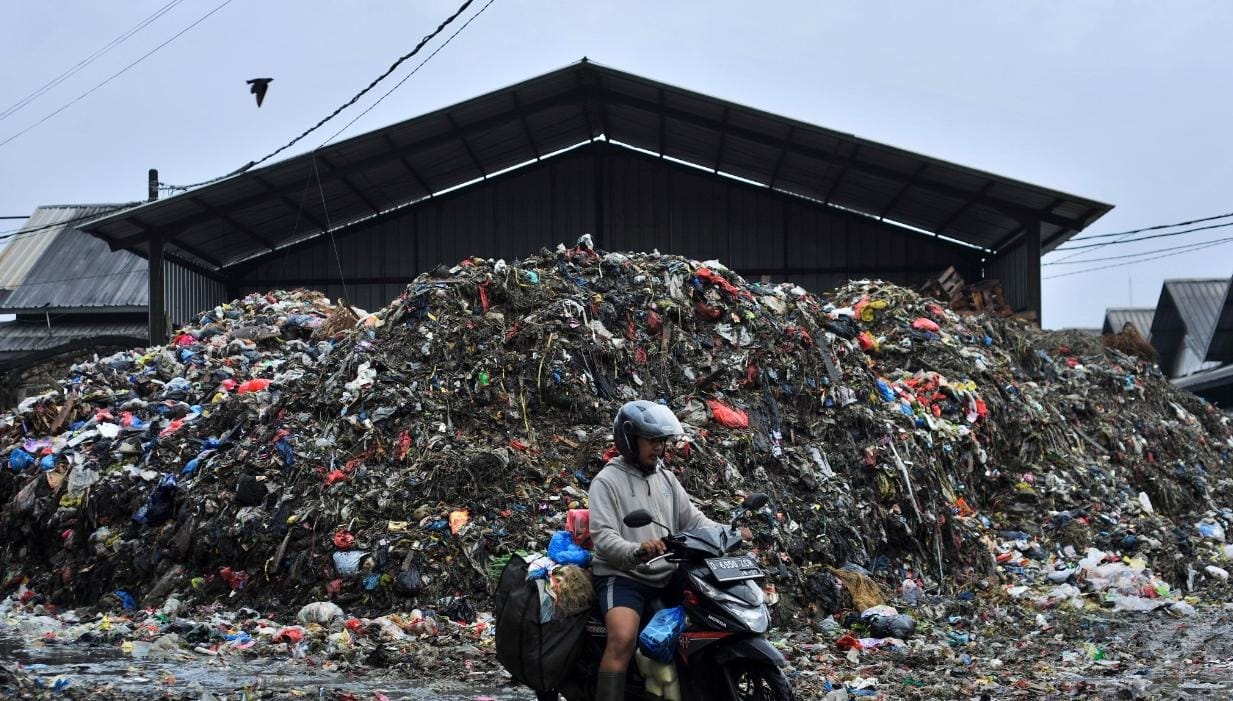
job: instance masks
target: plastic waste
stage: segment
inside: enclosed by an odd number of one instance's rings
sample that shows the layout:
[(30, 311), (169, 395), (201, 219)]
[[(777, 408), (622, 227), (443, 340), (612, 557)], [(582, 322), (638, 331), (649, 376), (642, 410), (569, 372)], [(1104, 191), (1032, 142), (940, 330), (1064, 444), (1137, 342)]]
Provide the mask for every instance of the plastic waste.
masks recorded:
[(555, 531), (550, 541), (548, 549), (548, 556), (558, 564), (567, 565), (576, 565), (582, 567), (590, 566), (591, 553), (574, 542), (573, 534), (567, 530)]
[(639, 635), (639, 647), (648, 658), (662, 662), (669, 662), (673, 660), (678, 639), (685, 626), (685, 614), (683, 606), (662, 609), (655, 613)]

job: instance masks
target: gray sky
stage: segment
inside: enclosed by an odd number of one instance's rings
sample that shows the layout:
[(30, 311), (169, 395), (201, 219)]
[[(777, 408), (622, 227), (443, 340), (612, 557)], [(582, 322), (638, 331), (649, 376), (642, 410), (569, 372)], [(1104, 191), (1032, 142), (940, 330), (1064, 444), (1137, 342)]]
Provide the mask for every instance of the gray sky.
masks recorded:
[[(1228, 74), (1233, 62), (1233, 3), (1220, 0), (1164, 2), (1078, 0), (1063, 2), (733, 2), (728, 0), (651, 2), (498, 0), (420, 71), (339, 137), (354, 136), (560, 67), (586, 56), (604, 65), (928, 155), (1117, 205), (1087, 233), (1112, 232), (1233, 212), (1233, 141), (1227, 135), (1233, 116)], [(189, 184), (226, 173), (283, 145), (353, 96), (456, 8), (462, 0), (232, 0), (208, 18), (132, 68), (0, 149), (0, 215), (25, 215), (41, 204), (120, 202), (145, 198), (147, 168), (157, 167), (164, 182)], [(8, 0), (0, 6), (0, 113), (174, 0)], [(1044, 281), (1045, 326), (1099, 326), (1106, 306), (1154, 305), (1166, 278), (1233, 275), (1233, 243), (1147, 263)], [(182, 0), (157, 20), (23, 108), (0, 119), (1, 142), (82, 95), (227, 0)], [(458, 22), (358, 103), (279, 158), (315, 148), (386, 91), (487, 0), (477, 0)], [(1115, 255), (1233, 236), (1233, 227), (1100, 250), (1088, 257)], [(258, 76), (275, 78), (260, 110), (243, 81)], [(1045, 276), (1105, 264), (1045, 267)], [(1, 230), (21, 223), (0, 221)]]

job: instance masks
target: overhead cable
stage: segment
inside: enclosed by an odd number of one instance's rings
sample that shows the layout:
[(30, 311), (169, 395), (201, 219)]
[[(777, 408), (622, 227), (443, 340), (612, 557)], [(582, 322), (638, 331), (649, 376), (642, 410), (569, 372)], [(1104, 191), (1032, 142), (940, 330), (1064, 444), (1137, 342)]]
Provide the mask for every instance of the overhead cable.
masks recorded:
[(0, 148), (44, 123), (61, 112), (70, 107), (126, 72), (178, 38), (235, 0), (224, 0), (223, 2), (165, 41), (141, 56), (81, 95), (47, 115), (35, 123), (0, 142)]
[(400, 87), (443, 49), (487, 9), (496, 0), (489, 0), (478, 12), (473, 15), (430, 54), (396, 84), (373, 103), (322, 143), (318, 148), (325, 146), (331, 142), (369, 112)]
[(400, 57), (382, 74), (376, 78), (349, 100), (287, 143), (257, 160), (251, 161), (228, 174), (194, 184), (181, 186), (160, 182), (159, 187), (165, 190), (183, 191), (222, 180), (244, 172), (266, 161), (292, 146), (332, 119), (359, 99), (392, 73), (401, 64), (418, 53), (428, 42), (439, 34), (463, 12), (469, 7), (473, 0), (465, 0), (462, 5), (433, 31), (421, 39), (411, 52)]
[(1162, 252), (1201, 248), (1209, 244), (1233, 240), (1233, 236), (1211, 241), (1206, 241), (1150, 250), (1141, 252), (1121, 255), (1070, 261), (1062, 261), (1042, 262), (1042, 267), (1058, 265), (1083, 265), (1096, 262), (1137, 258)]
[(1168, 253), (1140, 260), (1113, 264), (1076, 271), (1047, 276), (1042, 278), (1042, 280), (1052, 279), (1082, 274), (1097, 271), (1128, 266), (1183, 254), (1196, 250), (1222, 245), (1233, 242), (1233, 238), (1228, 239), (1223, 239), (1198, 245), (1194, 248), (1184, 251), (1180, 251)]
[(1179, 231), (1159, 234), (1155, 234), (1128, 239), (1066, 247), (1059, 247), (1054, 251), (1074, 251), (1088, 249), (1100, 248), (1113, 245), (1120, 245), (1155, 239), (1171, 237), (1200, 231), (1216, 229), (1233, 226), (1233, 221), (1224, 223), (1192, 228)]
[(184, 0), (172, 0), (139, 23), (111, 41), (69, 69), (63, 72), (17, 102), (0, 112), (0, 121), (15, 113), (90, 64), (95, 60), (115, 48), (182, 2)]

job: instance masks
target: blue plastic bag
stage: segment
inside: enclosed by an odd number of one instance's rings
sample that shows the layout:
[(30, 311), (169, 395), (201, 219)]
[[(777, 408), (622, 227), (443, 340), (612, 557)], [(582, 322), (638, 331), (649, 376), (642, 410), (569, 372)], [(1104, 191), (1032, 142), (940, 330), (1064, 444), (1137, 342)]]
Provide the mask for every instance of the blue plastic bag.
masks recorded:
[(9, 464), (11, 469), (15, 471), (23, 471), (35, 462), (34, 458), (31, 454), (20, 448), (14, 448), (9, 457)]
[(572, 534), (564, 529), (553, 533), (548, 549), (548, 557), (558, 564), (585, 567), (590, 565), (591, 553), (574, 543)]
[(679, 637), (685, 627), (685, 610), (680, 606), (663, 609), (657, 612), (639, 635), (639, 648), (648, 658), (665, 663), (672, 662)]

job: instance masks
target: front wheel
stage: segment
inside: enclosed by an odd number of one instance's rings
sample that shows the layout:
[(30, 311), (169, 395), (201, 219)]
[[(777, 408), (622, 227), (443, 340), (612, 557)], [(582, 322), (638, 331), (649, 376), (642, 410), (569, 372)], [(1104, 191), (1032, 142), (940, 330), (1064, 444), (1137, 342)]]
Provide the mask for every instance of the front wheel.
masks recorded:
[(770, 664), (750, 663), (735, 664), (728, 670), (735, 701), (794, 701), (794, 696), (787, 679), (782, 670)]

